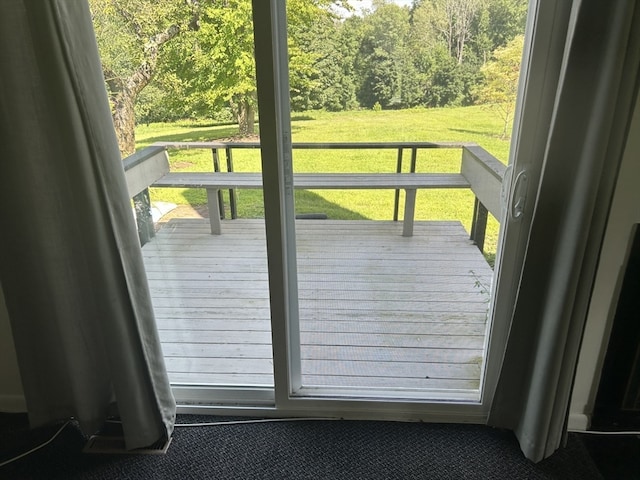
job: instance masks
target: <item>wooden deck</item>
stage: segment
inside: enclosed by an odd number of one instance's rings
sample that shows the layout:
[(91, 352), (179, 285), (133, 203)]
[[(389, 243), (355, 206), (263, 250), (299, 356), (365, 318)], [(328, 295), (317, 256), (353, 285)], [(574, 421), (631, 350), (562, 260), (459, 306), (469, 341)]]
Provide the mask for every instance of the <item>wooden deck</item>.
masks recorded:
[[(310, 386), (455, 390), (475, 390), (479, 388), (492, 271), (459, 222), (416, 222), (413, 237), (403, 237), (401, 222), (300, 220), (296, 221), (303, 386)], [(228, 385), (273, 385), (265, 236), (263, 220), (223, 220), (223, 235), (211, 235), (207, 219), (176, 219), (169, 221), (143, 249), (157, 321), (170, 378), (173, 383)]]

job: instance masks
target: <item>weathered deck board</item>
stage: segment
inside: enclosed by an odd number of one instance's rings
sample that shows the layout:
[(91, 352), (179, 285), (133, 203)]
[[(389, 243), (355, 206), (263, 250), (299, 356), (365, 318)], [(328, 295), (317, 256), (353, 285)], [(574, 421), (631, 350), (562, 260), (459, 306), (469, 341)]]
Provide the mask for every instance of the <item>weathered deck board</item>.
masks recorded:
[[(453, 390), (471, 390), (478, 389), (485, 337), (488, 294), (492, 271), (458, 222), (417, 222), (413, 237), (402, 237), (401, 223), (376, 221), (298, 221), (296, 227), (303, 385), (318, 386)], [(268, 283), (263, 220), (226, 220), (222, 236), (211, 236), (207, 220), (175, 219), (166, 224), (143, 250), (161, 340), (171, 381), (177, 383), (273, 385)]]
[[(412, 333), (408, 334), (383, 333), (319, 332), (303, 332), (301, 334), (301, 345), (367, 346), (396, 346), (406, 348), (435, 348), (440, 347), (454, 349), (481, 349), (483, 345), (483, 335), (456, 335), (452, 334), (438, 335)], [(262, 331), (202, 331), (160, 330), (160, 338), (164, 342), (217, 344), (215, 343), (258, 345), (270, 343), (270, 333)]]
[[(390, 326), (388, 322), (376, 321), (319, 321), (305, 320), (304, 326), (306, 332), (331, 333), (361, 333), (365, 328), (368, 333), (388, 333), (391, 329), (394, 333), (403, 334), (411, 334), (415, 332), (417, 327), (416, 322), (395, 321)], [(194, 319), (191, 324), (190, 332), (196, 332), (200, 331), (209, 332), (242, 331), (269, 331), (269, 323), (264, 320), (235, 320), (231, 322), (225, 319)], [(430, 322), (428, 326), (430, 335), (484, 335), (484, 324), (480, 322), (474, 323), (461, 323), (453, 325), (448, 322)], [(161, 330), (180, 330), (179, 326), (175, 326), (172, 322), (162, 319), (157, 322)]]

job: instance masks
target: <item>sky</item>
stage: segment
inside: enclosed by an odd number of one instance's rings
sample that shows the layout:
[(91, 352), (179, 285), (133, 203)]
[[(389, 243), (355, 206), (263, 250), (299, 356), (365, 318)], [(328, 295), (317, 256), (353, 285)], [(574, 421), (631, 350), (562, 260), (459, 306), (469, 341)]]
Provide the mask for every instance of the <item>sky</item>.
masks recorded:
[[(359, 9), (366, 8), (370, 8), (372, 3), (371, 0), (349, 0), (349, 3), (355, 7)], [(402, 6), (410, 6), (412, 2), (412, 0), (393, 0), (393, 3), (395, 3)]]
[[(349, 2), (355, 9), (357, 13), (365, 9), (371, 9), (372, 4), (372, 0), (349, 0)], [(392, 0), (395, 4), (402, 6), (410, 6), (413, 0)]]

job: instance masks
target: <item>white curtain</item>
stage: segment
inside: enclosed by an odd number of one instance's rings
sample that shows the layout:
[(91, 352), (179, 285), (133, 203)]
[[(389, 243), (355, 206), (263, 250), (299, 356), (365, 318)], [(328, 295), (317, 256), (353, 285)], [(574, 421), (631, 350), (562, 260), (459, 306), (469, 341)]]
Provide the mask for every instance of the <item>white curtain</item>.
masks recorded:
[(529, 239), (504, 359), (489, 419), (489, 424), (514, 430), (524, 453), (531, 460), (538, 461), (550, 455), (561, 445), (565, 430), (572, 384), (600, 245), (636, 92), (640, 46), (640, 25), (636, 2), (585, 0), (573, 2), (563, 61), (529, 235)]
[(116, 414), (122, 418), (127, 448), (144, 447), (172, 434), (176, 408), (164, 365), (139, 246), (105, 88), (87, 1), (47, 0), (1, 0), (0, 5), (0, 230), (0, 278), (10, 318), (32, 427), (73, 416), (89, 434), (102, 425), (107, 415)]

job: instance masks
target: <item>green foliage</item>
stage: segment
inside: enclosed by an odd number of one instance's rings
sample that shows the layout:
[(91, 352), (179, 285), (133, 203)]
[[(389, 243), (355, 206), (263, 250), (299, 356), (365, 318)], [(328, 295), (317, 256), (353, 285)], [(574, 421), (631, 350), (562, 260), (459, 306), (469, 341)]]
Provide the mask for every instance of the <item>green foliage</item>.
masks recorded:
[(509, 124), (512, 119), (515, 108), (524, 37), (520, 35), (516, 37), (505, 46), (495, 50), (492, 60), (486, 63), (482, 69), (483, 83), (478, 86), (474, 92), (479, 102), (484, 103), (494, 110), (503, 121), (502, 137), (506, 137)]
[[(173, 44), (166, 55), (156, 82), (158, 89), (167, 91), (167, 103), (172, 113), (209, 118), (222, 107), (231, 107), (239, 119), (244, 114), (253, 115), (256, 105), (255, 61), (253, 55), (253, 34), (251, 0), (211, 0), (202, 4), (199, 30), (183, 37)], [(336, 45), (334, 18), (328, 7), (336, 2), (329, 0), (291, 0), (287, 2), (289, 24), (289, 58), (292, 110), (325, 107), (324, 103), (333, 103), (335, 108), (350, 108), (354, 103), (347, 93), (325, 101), (319, 98), (321, 92), (326, 92), (326, 81), (321, 80), (319, 69), (332, 63), (326, 59), (330, 55), (337, 59), (340, 55), (329, 47)], [(349, 82), (342, 82), (342, 86), (353, 96), (353, 87), (349, 88)], [(343, 66), (339, 64), (334, 69), (342, 70)], [(334, 86), (336, 93), (341, 85)], [(182, 102), (181, 108), (176, 102)]]
[[(476, 100), (477, 86), (484, 78), (481, 70), (497, 48), (503, 47), (515, 36), (524, 32), (527, 0), (415, 0), (410, 9), (386, 0), (376, 0), (369, 11), (346, 18), (338, 18), (331, 7), (342, 2), (327, 0), (287, 0), (289, 61), (292, 111), (323, 110), (338, 111), (372, 107), (377, 101), (384, 109), (470, 105)], [(185, 31), (174, 41), (163, 47), (156, 74), (147, 90), (140, 94), (136, 107), (138, 122), (168, 121), (183, 118), (216, 118), (232, 109), (236, 118), (251, 114), (256, 106), (256, 94), (251, 7), (251, 0), (200, 0), (201, 12), (198, 31)], [(107, 57), (121, 69), (133, 68), (139, 59), (139, 42), (134, 39), (136, 27), (112, 12), (126, 0), (90, 0), (97, 6), (95, 15), (111, 15), (111, 20), (104, 22), (99, 36), (106, 39)], [(127, 3), (130, 16), (144, 18), (143, 26), (150, 31), (185, 16), (184, 2), (136, 0)]]
[[(190, 29), (196, 29), (198, 24), (199, 3), (194, 0), (179, 2), (171, 0), (90, 0), (93, 23), (101, 56), (102, 67), (112, 112), (112, 117), (121, 154), (130, 154), (135, 148), (135, 110), (139, 95), (150, 83), (157, 71), (159, 61), (165, 46), (182, 33)], [(147, 94), (150, 98), (158, 97), (158, 91)], [(170, 82), (171, 78), (166, 78), (164, 82)], [(142, 107), (143, 113), (150, 113)]]
[(409, 10), (393, 4), (381, 2), (373, 12), (364, 19), (362, 39), (356, 60), (356, 71), (360, 81), (358, 93), (358, 98), (362, 106), (370, 108), (376, 103), (381, 104), (383, 108), (396, 107), (400, 106), (402, 95), (402, 83), (404, 62), (406, 53), (406, 47), (409, 31)]
[[(289, 43), (291, 102), (292, 111), (303, 111), (313, 109), (326, 109), (330, 111), (348, 110), (358, 106), (355, 96), (356, 85), (353, 70), (353, 59), (359, 43), (358, 32), (347, 27), (348, 22), (339, 22), (329, 14), (322, 14), (308, 28), (291, 30)], [(295, 33), (295, 41), (291, 38)]]
[(230, 105), (238, 116), (241, 105), (255, 106), (255, 66), (253, 56), (253, 36), (250, 0), (226, 0), (203, 3), (200, 19), (200, 29), (188, 36), (184, 36), (179, 43), (174, 44), (162, 71), (173, 72), (181, 83), (177, 99), (187, 105), (195, 115), (210, 118), (214, 112), (226, 105)]
[(90, 5), (94, 27), (102, 61), (109, 71), (115, 74), (120, 78), (125, 78), (135, 71), (145, 59), (145, 44), (149, 39), (173, 25), (178, 25), (188, 19), (192, 13), (191, 9), (182, 2), (177, 2), (173, 0), (156, 0), (152, 2), (148, 0), (90, 0)]
[(480, 69), (492, 51), (503, 44), (504, 39), (523, 32), (527, 3), (523, 0), (417, 0), (410, 10), (385, 1), (374, 2), (372, 11), (367, 13), (357, 22), (352, 22), (361, 32), (358, 53), (354, 60), (354, 70), (358, 79), (357, 98), (363, 107), (370, 108), (376, 101), (386, 108), (425, 106), (434, 107), (468, 105), (473, 103), (472, 89), (483, 78)]
[(370, 108), (375, 104), (381, 105), (386, 108), (392, 106), (399, 89), (399, 74), (396, 63), (389, 53), (382, 49), (378, 48), (366, 58), (368, 64), (366, 70), (366, 75), (362, 80), (360, 91), (360, 102), (365, 107)]
[(464, 84), (461, 73), (461, 67), (454, 58), (449, 55), (444, 49), (440, 48), (433, 51), (433, 66), (429, 73), (429, 78), (424, 95), (424, 102), (427, 106), (432, 107), (459, 105), (463, 103), (463, 98)]
[(320, 83), (314, 67), (319, 54), (307, 54), (299, 47), (291, 42), (288, 49), (290, 74), (289, 73), (290, 91), (290, 103), (292, 111), (304, 111), (314, 108), (313, 93), (320, 87)]
[(528, 4), (529, 2), (525, 0), (492, 0), (486, 4), (489, 21), (488, 34), (491, 40), (491, 50), (504, 46), (517, 35), (521, 35), (524, 31)]

